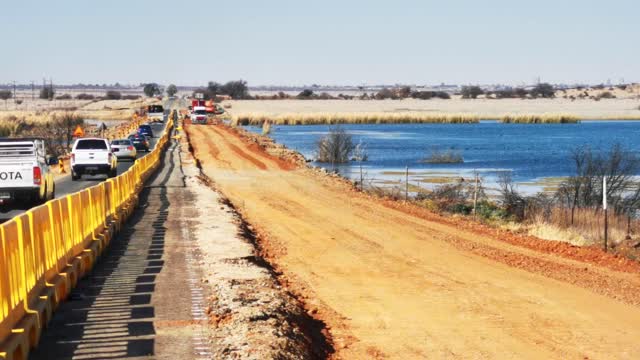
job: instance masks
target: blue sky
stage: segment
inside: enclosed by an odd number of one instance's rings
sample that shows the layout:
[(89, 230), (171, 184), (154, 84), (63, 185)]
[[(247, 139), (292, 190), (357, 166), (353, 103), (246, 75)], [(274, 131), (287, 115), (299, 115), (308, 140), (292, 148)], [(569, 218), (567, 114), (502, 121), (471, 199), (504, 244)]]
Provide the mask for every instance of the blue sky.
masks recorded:
[(318, 1), (198, 1), (134, 0), (86, 1), (68, 0), (51, 1), (7, 0), (0, 13), (0, 32), (4, 34), (0, 51), (0, 82), (26, 82), (51, 77), (58, 83), (135, 83), (152, 81), (185, 85), (243, 78), (251, 85), (368, 84), (504, 83), (509, 84), (531, 83), (539, 75), (543, 81), (569, 83), (582, 82), (593, 83), (626, 81), (640, 82), (640, 24), (640, 0), (581, 1), (567, 0), (506, 1), (500, 0), (474, 1), (470, 0)]

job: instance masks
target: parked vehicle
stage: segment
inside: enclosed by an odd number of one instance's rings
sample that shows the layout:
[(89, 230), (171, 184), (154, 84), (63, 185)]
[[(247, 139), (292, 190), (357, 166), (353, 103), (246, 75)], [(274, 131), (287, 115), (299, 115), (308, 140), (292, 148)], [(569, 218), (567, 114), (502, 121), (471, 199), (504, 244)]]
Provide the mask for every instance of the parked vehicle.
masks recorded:
[(150, 144), (146, 136), (141, 134), (133, 134), (128, 137), (131, 141), (137, 151), (143, 151), (148, 152), (150, 149)]
[(30, 138), (23, 138), (7, 139), (0, 139), (0, 205), (19, 201), (40, 204), (55, 197), (55, 184), (50, 166), (58, 163), (58, 159), (47, 155), (44, 139)]
[(151, 127), (152, 126), (144, 124), (146, 125), (140, 125), (137, 131), (138, 134), (146, 135), (150, 137), (151, 138), (153, 138), (153, 132)]
[(72, 148), (71, 157), (72, 180), (75, 181), (81, 178), (85, 174), (93, 175), (100, 174), (104, 174), (111, 178), (117, 176), (117, 158), (113, 154), (109, 143), (107, 139), (97, 138), (80, 138), (75, 141)]
[(135, 160), (137, 155), (137, 151), (131, 139), (118, 139), (111, 142), (111, 148), (114, 155), (119, 159), (126, 159)]
[(147, 116), (150, 122), (163, 122), (165, 114), (164, 113), (164, 109), (162, 105), (148, 105), (147, 108)]
[(205, 107), (197, 106), (199, 107), (194, 107), (194, 108), (191, 114), (191, 120), (192, 124), (206, 124), (207, 122), (207, 114), (206, 109)]

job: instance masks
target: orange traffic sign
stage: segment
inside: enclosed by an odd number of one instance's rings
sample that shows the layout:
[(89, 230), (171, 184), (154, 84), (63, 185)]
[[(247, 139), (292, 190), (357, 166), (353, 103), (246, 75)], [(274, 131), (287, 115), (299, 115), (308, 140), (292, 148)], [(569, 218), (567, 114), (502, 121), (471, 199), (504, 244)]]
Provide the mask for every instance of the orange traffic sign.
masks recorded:
[(85, 134), (84, 131), (80, 125), (78, 125), (74, 131), (73, 134), (74, 137), (84, 137)]

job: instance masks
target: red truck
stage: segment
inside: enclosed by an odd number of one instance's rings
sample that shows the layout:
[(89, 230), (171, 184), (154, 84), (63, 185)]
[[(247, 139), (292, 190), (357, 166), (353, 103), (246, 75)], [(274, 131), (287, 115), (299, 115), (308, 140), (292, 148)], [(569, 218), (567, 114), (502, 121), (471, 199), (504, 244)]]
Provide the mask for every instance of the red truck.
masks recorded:
[(207, 114), (214, 114), (218, 115), (224, 113), (224, 110), (220, 107), (215, 104), (213, 100), (206, 100), (192, 99), (191, 108), (191, 109), (195, 109), (197, 107), (204, 107), (206, 111)]

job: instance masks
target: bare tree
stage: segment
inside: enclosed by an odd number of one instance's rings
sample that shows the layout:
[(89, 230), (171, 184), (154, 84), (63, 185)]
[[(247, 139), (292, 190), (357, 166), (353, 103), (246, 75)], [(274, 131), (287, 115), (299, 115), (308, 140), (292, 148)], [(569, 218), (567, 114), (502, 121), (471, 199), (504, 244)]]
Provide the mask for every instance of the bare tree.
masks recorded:
[(523, 198), (517, 191), (516, 186), (513, 181), (512, 174), (510, 171), (502, 171), (497, 173), (497, 177), (499, 196), (499, 200), (509, 215), (515, 216), (516, 218), (520, 219), (524, 218), (524, 207), (525, 203)]
[(317, 161), (326, 163), (339, 164), (348, 162), (351, 154), (354, 148), (352, 137), (341, 126), (337, 126), (330, 129), (329, 134), (321, 138), (317, 143)]

